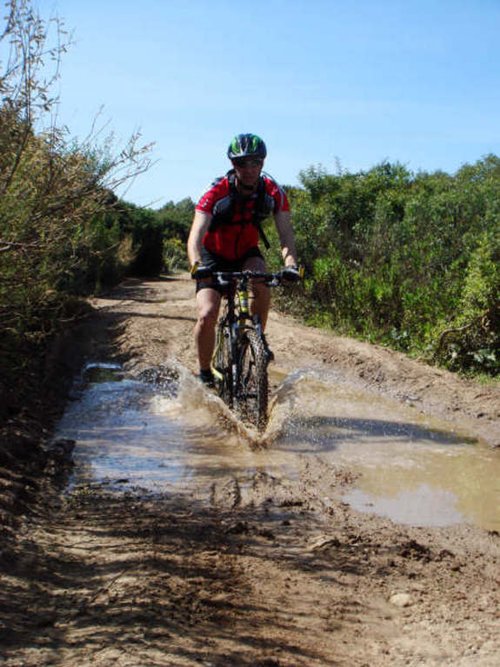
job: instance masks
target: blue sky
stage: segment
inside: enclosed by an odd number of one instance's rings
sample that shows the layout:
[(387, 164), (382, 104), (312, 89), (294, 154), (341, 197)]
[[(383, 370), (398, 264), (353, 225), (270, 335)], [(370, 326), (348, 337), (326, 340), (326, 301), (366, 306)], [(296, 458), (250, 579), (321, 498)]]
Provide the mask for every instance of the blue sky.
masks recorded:
[(215, 0), (37, 0), (38, 11), (45, 17), (57, 14), (73, 32), (74, 44), (63, 58), (60, 86), (60, 121), (68, 126), (72, 136), (85, 137), (99, 108), (116, 137), (117, 147), (123, 144), (133, 131), (140, 129), (145, 143), (156, 142), (151, 156), (157, 164), (128, 188), (126, 200), (155, 208), (188, 196), (196, 199), (213, 178), (227, 171), (226, 148), (234, 133), (256, 132), (268, 143), (267, 171), (283, 184), (297, 185), (299, 172), (314, 164), (335, 172), (337, 161), (348, 171), (365, 170), (384, 160), (401, 162), (413, 171), (441, 169), (452, 173), (466, 162), (473, 162), (489, 152), (500, 154), (500, 0)]

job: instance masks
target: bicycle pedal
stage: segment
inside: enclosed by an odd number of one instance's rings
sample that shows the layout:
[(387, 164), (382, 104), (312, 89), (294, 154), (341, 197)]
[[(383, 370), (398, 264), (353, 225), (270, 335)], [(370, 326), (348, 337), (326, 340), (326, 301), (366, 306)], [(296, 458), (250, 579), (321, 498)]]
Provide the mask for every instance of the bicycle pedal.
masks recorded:
[(213, 374), (209, 371), (205, 371), (205, 372), (202, 371), (197, 377), (205, 386), (209, 388), (213, 388), (215, 387), (215, 383)]

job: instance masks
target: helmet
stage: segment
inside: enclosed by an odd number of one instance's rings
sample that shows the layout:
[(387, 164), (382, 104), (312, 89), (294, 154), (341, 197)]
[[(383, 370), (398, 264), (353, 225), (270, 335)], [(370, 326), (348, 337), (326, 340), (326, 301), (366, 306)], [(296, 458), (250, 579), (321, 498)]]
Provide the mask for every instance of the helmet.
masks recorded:
[(268, 153), (264, 142), (261, 138), (254, 134), (238, 134), (232, 141), (229, 146), (227, 153), (228, 158), (231, 160), (250, 156), (264, 159)]

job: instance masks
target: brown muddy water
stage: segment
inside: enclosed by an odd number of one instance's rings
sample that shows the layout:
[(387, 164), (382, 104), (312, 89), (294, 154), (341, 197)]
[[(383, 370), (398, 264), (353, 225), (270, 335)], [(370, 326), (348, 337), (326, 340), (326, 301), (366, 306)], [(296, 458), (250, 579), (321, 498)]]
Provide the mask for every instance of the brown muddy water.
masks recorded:
[(74, 472), (68, 490), (96, 484), (123, 491), (135, 486), (150, 492), (187, 494), (207, 498), (213, 483), (231, 476), (244, 488), (258, 471), (289, 478), (297, 477), (305, 457), (320, 457), (322, 465), (345, 466), (359, 475), (342, 499), (356, 509), (385, 516), (396, 522), (420, 526), (443, 526), (466, 522), (490, 530), (500, 530), (499, 494), (500, 464), (499, 452), (419, 413), (416, 409), (348, 386), (334, 376), (305, 369), (285, 377), (275, 370), (272, 376), (274, 386), (268, 430), (261, 436), (243, 427), (217, 397), (205, 389), (185, 369), (155, 369), (133, 378), (112, 364), (88, 364), (77, 384), (55, 436), (74, 440)]

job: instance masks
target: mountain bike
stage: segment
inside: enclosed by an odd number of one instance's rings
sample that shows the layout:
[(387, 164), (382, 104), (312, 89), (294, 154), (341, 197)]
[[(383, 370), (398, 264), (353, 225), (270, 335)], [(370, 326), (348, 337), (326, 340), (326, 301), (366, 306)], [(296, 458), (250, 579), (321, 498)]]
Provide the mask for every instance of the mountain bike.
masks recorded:
[(215, 282), (226, 289), (224, 309), (217, 325), (215, 346), (211, 367), (215, 382), (216, 391), (222, 399), (243, 421), (261, 431), (265, 429), (268, 419), (268, 399), (269, 395), (268, 364), (272, 357), (263, 332), (261, 321), (259, 315), (251, 315), (249, 305), (249, 281), (259, 281), (271, 287), (279, 286), (282, 282), (281, 272), (269, 273), (249, 271), (239, 272), (213, 272), (212, 276)]

